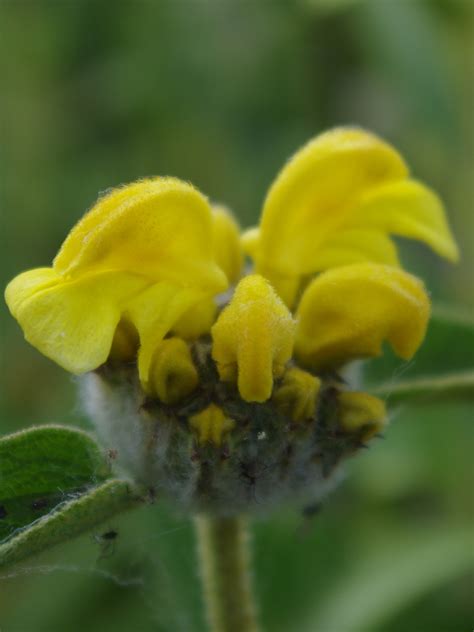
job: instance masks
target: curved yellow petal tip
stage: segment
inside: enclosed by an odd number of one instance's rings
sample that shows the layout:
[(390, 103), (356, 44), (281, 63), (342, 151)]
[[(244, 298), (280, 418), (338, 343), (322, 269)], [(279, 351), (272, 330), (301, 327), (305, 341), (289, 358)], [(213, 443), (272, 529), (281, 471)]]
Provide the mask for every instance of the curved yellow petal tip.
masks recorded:
[(153, 356), (148, 383), (150, 394), (156, 396), (165, 404), (174, 404), (185, 398), (197, 387), (199, 380), (198, 373), (194, 365), (189, 348), (185, 342), (178, 337), (164, 339), (158, 346)]
[(5, 300), (12, 315), (17, 319), (22, 311), (25, 302), (32, 298), (36, 293), (47, 289), (56, 285), (61, 281), (61, 277), (51, 268), (46, 267), (29, 270), (18, 275), (9, 282), (5, 290)]
[(395, 182), (385, 183), (369, 191), (363, 196), (349, 221), (349, 225), (380, 230), (404, 237), (421, 241), (430, 247), (440, 256), (452, 262), (456, 262), (459, 258), (459, 250), (448, 222), (443, 204), (439, 197), (430, 189), (421, 183), (414, 180), (403, 180)]
[(323, 273), (308, 286), (303, 295), (297, 312), (298, 320), (295, 353), (302, 364), (320, 370), (339, 366), (353, 359), (380, 355), (383, 341), (388, 340), (397, 355), (405, 359), (410, 359), (421, 344), (424, 338), (430, 314), (430, 300), (421, 281), (398, 268), (367, 263), (337, 268)]
[(212, 356), (216, 362), (221, 379), (228, 381), (237, 381), (239, 392), (244, 401), (264, 402), (270, 397), (273, 386), (273, 378), (281, 375), (292, 353), (294, 339), (295, 323), (289, 311), (266, 280), (258, 275), (251, 275), (240, 281), (229, 305), (221, 313), (211, 331), (213, 340)]
[(352, 206), (359, 196), (371, 188), (385, 182), (405, 178), (408, 173), (407, 167), (398, 153), (389, 145), (376, 136), (361, 129), (351, 128), (337, 128), (317, 136), (296, 153), (284, 167), (272, 185), (265, 201), (261, 220), (259, 246), (257, 256), (257, 272), (261, 264), (272, 268), (280, 275), (300, 275), (313, 273), (315, 264), (314, 257), (330, 236), (339, 233)]
[(221, 408), (211, 403), (208, 407), (199, 413), (189, 418), (190, 427), (196, 432), (200, 444), (208, 443), (212, 443), (217, 446), (221, 445), (223, 439), (235, 426), (235, 422), (231, 419), (227, 418)]
[(451, 261), (456, 261), (459, 255), (456, 243), (449, 227), (441, 201), (434, 193), (420, 183), (409, 179), (408, 168), (399, 153), (386, 142), (373, 134), (359, 128), (337, 128), (317, 136), (297, 152), (283, 168), (271, 186), (265, 200), (259, 229), (253, 229), (243, 236), (243, 248), (254, 259), (256, 271), (268, 279), (288, 306), (292, 307), (296, 300), (301, 279), (326, 269), (365, 261), (398, 266), (396, 249), (390, 238), (390, 233), (423, 241), (437, 253)]
[(338, 398), (338, 407), (339, 423), (344, 430), (350, 433), (361, 433), (361, 440), (367, 440), (382, 431), (387, 422), (387, 416), (385, 404), (382, 400), (363, 392), (340, 392)]
[(144, 284), (143, 279), (120, 272), (111, 272), (89, 276), (75, 280), (65, 280), (52, 269), (44, 268), (26, 272), (13, 279), (6, 289), (6, 301), (13, 315), (22, 327), (26, 339), (42, 353), (65, 369), (75, 374), (79, 374), (95, 369), (106, 361), (110, 352), (116, 328), (121, 316), (121, 305), (127, 298), (141, 290)]
[(214, 250), (216, 261), (219, 266), (225, 273), (230, 284), (237, 282), (241, 275), (243, 263), (243, 254), (240, 239), (239, 226), (231, 212), (225, 206), (217, 205), (212, 207), (213, 217), (214, 245)]
[(294, 422), (300, 422), (306, 419), (313, 419), (316, 411), (318, 395), (321, 387), (321, 380), (307, 372), (295, 367), (286, 370), (281, 383), (274, 394), (275, 401), (280, 410)]
[(54, 261), (53, 267), (59, 274), (77, 276), (91, 271), (124, 270), (142, 275), (153, 281), (167, 280), (218, 293), (227, 287), (227, 281), (224, 273), (215, 262), (212, 245), (214, 228), (211, 208), (206, 197), (191, 185), (178, 179), (158, 177), (137, 182), (119, 188), (100, 198), (94, 207), (76, 224), (67, 237)]

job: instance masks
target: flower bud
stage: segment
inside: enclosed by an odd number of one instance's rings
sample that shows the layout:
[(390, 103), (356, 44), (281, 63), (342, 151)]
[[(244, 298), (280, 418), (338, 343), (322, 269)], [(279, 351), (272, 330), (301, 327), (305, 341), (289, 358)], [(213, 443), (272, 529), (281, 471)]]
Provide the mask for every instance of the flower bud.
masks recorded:
[(198, 386), (198, 373), (193, 363), (190, 351), (185, 342), (178, 337), (164, 339), (159, 345), (154, 353), (150, 371), (149, 386), (151, 394), (157, 396), (164, 404), (174, 404), (189, 395)]
[(280, 410), (294, 422), (300, 422), (314, 417), (316, 410), (317, 400), (321, 385), (321, 380), (307, 372), (295, 367), (287, 370), (284, 375), (281, 385), (276, 390), (274, 397), (276, 403)]
[(212, 443), (216, 446), (220, 446), (224, 436), (232, 430), (235, 426), (235, 422), (231, 419), (227, 418), (221, 408), (211, 403), (208, 407), (199, 413), (190, 417), (189, 422), (190, 427), (196, 432), (200, 445), (208, 442)]
[(387, 416), (384, 402), (377, 398), (366, 393), (360, 392), (341, 392), (338, 399), (339, 407), (339, 420), (343, 429), (350, 433), (362, 433), (361, 439), (368, 440), (383, 429), (387, 422)]

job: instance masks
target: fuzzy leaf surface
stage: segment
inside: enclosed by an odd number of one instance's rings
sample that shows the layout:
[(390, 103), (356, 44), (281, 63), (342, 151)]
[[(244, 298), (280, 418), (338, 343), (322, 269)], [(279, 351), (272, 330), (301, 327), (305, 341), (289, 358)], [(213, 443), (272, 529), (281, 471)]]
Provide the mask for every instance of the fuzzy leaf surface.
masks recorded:
[(140, 502), (140, 498), (135, 494), (129, 481), (117, 479), (111, 479), (93, 488), (74, 499), (61, 504), (48, 514), (42, 517), (0, 545), (0, 568), (6, 567), (26, 559), (51, 547), (71, 539), (101, 523), (115, 515), (133, 507)]
[(18, 530), (34, 522), (63, 503), (83, 493), (92, 487), (104, 481), (109, 475), (109, 468), (101, 450), (92, 438), (81, 430), (50, 425), (32, 428), (0, 438), (0, 541), (11, 536)]

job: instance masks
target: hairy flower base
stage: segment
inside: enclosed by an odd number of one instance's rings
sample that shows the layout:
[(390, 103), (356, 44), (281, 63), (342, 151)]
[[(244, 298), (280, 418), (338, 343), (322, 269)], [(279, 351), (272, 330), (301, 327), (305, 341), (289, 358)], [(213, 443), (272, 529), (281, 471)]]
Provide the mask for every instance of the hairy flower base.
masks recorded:
[(337, 377), (313, 377), (305, 373), (305, 388), (311, 379), (318, 386), (311, 391), (314, 401), (294, 406), (300, 369), (290, 368), (282, 378), (276, 381), (271, 399), (264, 403), (248, 403), (241, 398), (235, 384), (221, 382), (211, 356), (210, 342), (202, 339), (193, 345), (192, 354), (200, 379), (198, 388), (178, 404), (166, 405), (143, 394), (134, 365), (109, 364), (81, 379), (84, 405), (95, 423), (104, 446), (114, 458), (117, 466), (131, 475), (152, 497), (169, 499), (184, 513), (204, 511), (216, 515), (230, 515), (242, 512), (258, 512), (286, 502), (305, 504), (317, 502), (332, 489), (340, 478), (340, 463), (360, 449), (383, 425), (383, 404), (364, 394), (346, 392)]

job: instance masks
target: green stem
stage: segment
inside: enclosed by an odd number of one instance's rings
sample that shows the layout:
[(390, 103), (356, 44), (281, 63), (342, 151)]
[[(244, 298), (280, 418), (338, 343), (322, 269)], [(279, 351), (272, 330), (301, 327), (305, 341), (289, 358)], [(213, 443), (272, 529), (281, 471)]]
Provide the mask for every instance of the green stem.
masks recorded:
[(246, 521), (243, 517), (221, 518), (213, 518), (201, 515), (196, 518), (196, 528), (201, 572), (207, 613), (212, 632), (257, 632), (256, 612), (254, 603), (249, 566), (249, 541)]

